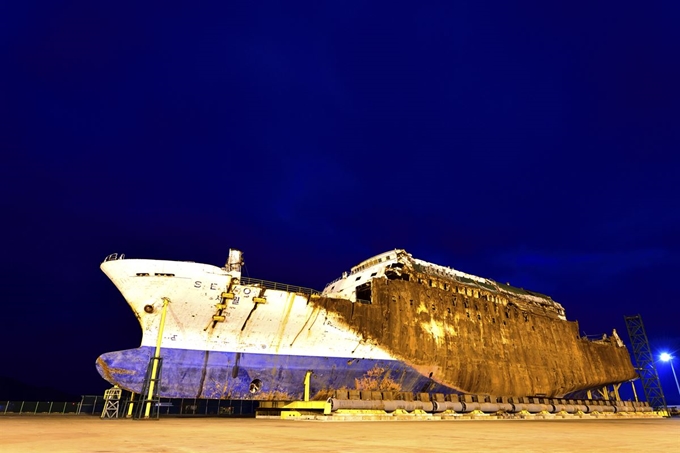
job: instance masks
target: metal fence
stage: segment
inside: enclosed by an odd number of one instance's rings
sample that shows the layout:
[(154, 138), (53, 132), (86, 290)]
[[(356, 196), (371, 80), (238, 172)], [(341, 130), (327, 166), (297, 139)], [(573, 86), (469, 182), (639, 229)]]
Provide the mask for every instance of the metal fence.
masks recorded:
[[(159, 412), (161, 416), (185, 416), (189, 417), (212, 416), (254, 417), (258, 405), (258, 401), (240, 400), (162, 398), (158, 403)], [(88, 415), (100, 416), (104, 409), (106, 402), (102, 396), (87, 395), (82, 397), (81, 402), (42, 402), (20, 401), (0, 401), (0, 415), (6, 415), (65, 414)], [(120, 417), (126, 417), (130, 403), (129, 399), (120, 399), (119, 410)]]
[(80, 411), (80, 403), (76, 402), (47, 402), (25, 401), (0, 401), (0, 415), (9, 414), (78, 414)]

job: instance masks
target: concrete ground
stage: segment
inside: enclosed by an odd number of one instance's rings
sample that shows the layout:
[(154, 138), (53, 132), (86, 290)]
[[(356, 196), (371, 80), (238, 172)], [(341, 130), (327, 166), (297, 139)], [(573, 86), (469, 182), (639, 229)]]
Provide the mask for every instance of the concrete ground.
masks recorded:
[(91, 416), (25, 415), (0, 417), (0, 451), (4, 453), (47, 452), (51, 453), (74, 452), (104, 453), (111, 452), (149, 453), (210, 452), (269, 452), (298, 450), (304, 452), (353, 452), (436, 451), (474, 452), (487, 451), (518, 452), (619, 452), (680, 451), (680, 418), (665, 419), (521, 420), (394, 421), (338, 422), (220, 418), (166, 418), (158, 421), (104, 420)]

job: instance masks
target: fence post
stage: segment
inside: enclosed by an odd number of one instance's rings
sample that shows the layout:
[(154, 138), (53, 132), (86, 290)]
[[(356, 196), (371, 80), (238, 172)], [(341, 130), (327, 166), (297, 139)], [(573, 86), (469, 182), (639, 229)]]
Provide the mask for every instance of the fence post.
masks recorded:
[(8, 399), (6, 406), (5, 407), (4, 414), (8, 413), (7, 412), (8, 406), (9, 408), (9, 403), (10, 403)]
[(22, 405), (21, 403), (19, 414), (22, 414), (23, 409), (25, 402), (26, 401), (22, 401)]

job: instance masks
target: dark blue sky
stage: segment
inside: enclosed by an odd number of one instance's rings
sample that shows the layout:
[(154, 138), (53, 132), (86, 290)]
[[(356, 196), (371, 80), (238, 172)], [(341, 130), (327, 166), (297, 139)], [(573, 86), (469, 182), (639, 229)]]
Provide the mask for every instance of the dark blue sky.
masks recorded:
[[(395, 248), (405, 248), (416, 257), (551, 295), (586, 334), (602, 334), (615, 326), (627, 341), (623, 316), (641, 313), (654, 349), (680, 352), (680, 311), (675, 289), (680, 267), (680, 216), (677, 179), (680, 138), (680, 8), (677, 2), (570, 2), (564, 5), (541, 2), (294, 2), (218, 2), (214, 5), (152, 3), (110, 4), (83, 2), (7, 2), (0, 7), (0, 132), (3, 238), (0, 374), (33, 383), (48, 383), (76, 394), (100, 392), (105, 386), (93, 367), (99, 353), (138, 346), (141, 334), (133, 314), (97, 266), (109, 252), (124, 252), (128, 257), (188, 260), (222, 265), (230, 247), (243, 249), (250, 276), (319, 288), (362, 259)], [(658, 367), (669, 399), (679, 401), (667, 364)]]

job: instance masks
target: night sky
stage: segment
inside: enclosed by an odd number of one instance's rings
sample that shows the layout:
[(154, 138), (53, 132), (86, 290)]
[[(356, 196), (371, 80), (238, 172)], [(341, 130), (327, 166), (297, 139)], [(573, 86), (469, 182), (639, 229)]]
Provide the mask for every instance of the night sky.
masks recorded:
[[(403, 248), (418, 258), (546, 294), (564, 305), (569, 320), (578, 320), (583, 334), (598, 335), (616, 330), (628, 341), (623, 315), (642, 314), (653, 351), (676, 352), (675, 370), (680, 371), (680, 304), (677, 287), (680, 264), (679, 156), (680, 132), (680, 4), (676, 2), (503, 2), (216, 2), (218, 6), (161, 2), (25, 2), (0, 4), (0, 178), (3, 237), (1, 267), (0, 376), (76, 394), (101, 394), (109, 385), (95, 372), (95, 359), (103, 352), (138, 347), (142, 334), (132, 311), (98, 266), (109, 253), (125, 253), (127, 257), (184, 260), (224, 265), (230, 247), (243, 250), (249, 276), (320, 289), (361, 260), (393, 248)], [(668, 363), (657, 364), (668, 402), (680, 403)]]

